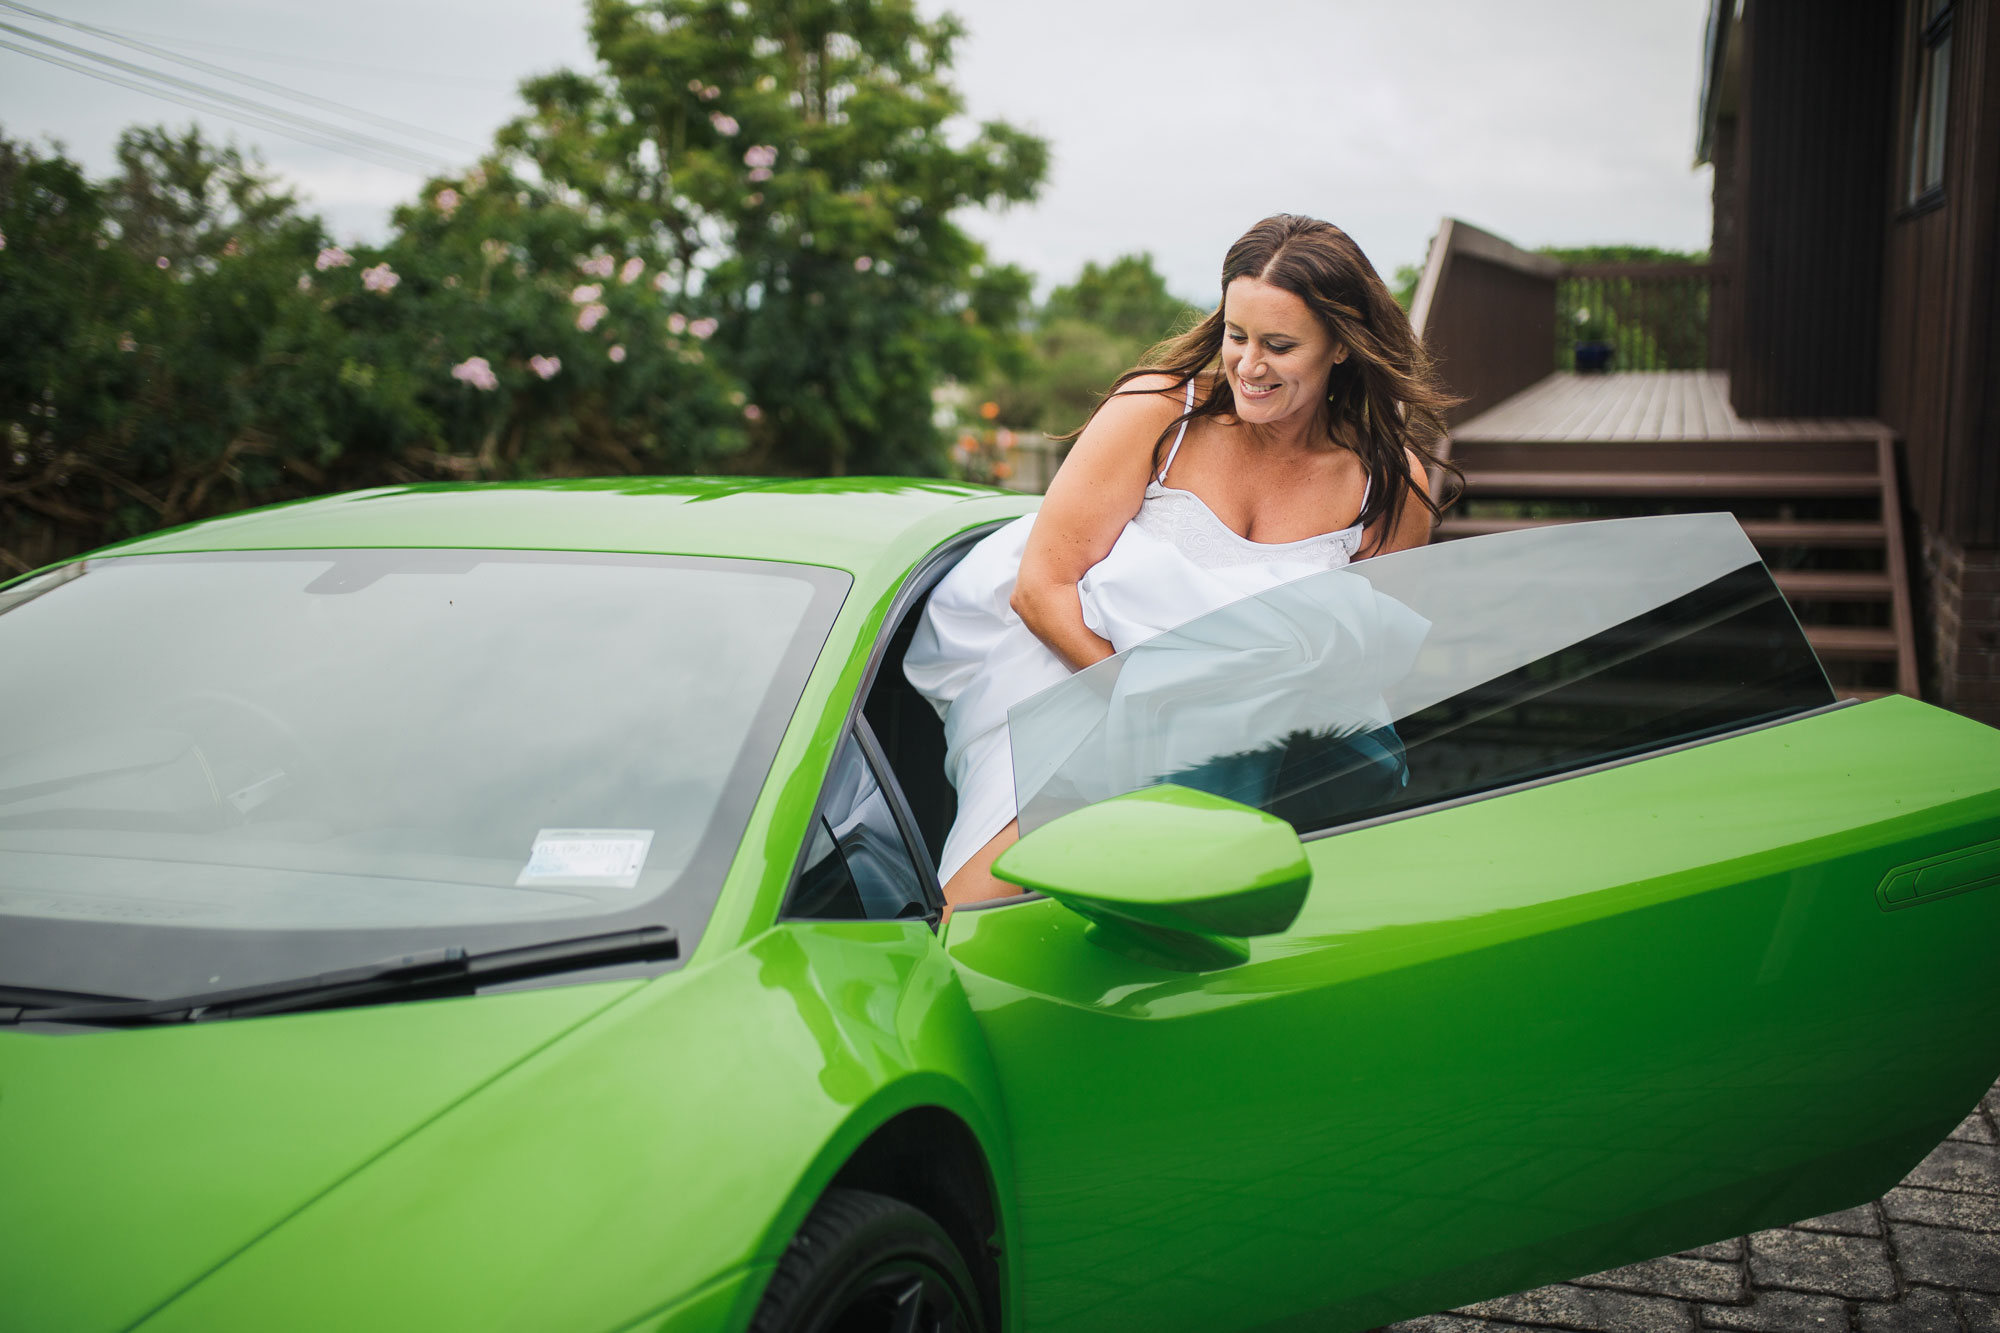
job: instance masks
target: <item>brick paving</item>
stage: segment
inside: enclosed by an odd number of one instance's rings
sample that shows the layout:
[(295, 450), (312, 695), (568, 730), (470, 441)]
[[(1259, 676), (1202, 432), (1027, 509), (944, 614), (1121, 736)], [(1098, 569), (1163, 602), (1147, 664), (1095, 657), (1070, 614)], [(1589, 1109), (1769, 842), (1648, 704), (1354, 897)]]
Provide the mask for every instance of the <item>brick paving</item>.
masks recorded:
[(1562, 1330), (1566, 1333), (1692, 1333), (1723, 1329), (1737, 1333), (2000, 1333), (2000, 1083), (1960, 1126), (1896, 1188), (1874, 1203), (1689, 1251), (1396, 1324), (1378, 1333), (1519, 1333), (1523, 1330)]

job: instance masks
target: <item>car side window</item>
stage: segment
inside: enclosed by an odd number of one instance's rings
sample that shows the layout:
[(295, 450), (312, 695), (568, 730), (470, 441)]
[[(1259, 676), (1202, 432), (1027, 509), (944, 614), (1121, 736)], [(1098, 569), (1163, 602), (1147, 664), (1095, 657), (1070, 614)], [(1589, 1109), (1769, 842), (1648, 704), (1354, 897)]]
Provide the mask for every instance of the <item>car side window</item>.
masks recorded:
[(784, 912), (785, 917), (816, 919), (894, 919), (925, 918), (933, 915), (931, 880), (913, 856), (881, 780), (857, 734), (849, 732), (829, 774), (804, 863)]

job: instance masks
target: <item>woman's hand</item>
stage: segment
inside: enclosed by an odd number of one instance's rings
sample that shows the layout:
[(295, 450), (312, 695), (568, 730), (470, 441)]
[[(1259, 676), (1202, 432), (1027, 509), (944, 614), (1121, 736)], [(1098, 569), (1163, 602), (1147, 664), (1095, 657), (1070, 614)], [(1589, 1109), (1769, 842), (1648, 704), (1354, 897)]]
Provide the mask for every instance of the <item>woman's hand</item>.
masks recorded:
[(1150, 478), (1153, 449), (1163, 430), (1183, 412), (1182, 387), (1166, 375), (1146, 375), (1130, 382), (1098, 410), (1053, 478), (1026, 545), (1011, 604), (1031, 632), (1075, 671), (1113, 655), (1113, 646), (1085, 625), (1077, 585), (1086, 572), (1108, 554), (1126, 523), (1137, 514)]

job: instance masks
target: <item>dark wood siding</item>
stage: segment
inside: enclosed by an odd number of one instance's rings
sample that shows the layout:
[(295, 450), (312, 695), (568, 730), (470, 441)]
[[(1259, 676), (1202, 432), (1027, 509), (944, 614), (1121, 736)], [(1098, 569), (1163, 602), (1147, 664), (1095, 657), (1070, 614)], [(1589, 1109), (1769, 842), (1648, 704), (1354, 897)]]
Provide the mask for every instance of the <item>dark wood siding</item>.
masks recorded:
[(1453, 425), (1545, 377), (1550, 372), (1550, 350), (1555, 340), (1554, 285), (1550, 278), (1521, 272), (1471, 256), (1457, 256), (1450, 273), (1452, 301), (1440, 304), (1439, 317), (1426, 332), (1426, 341), (1437, 361), (1441, 380), (1465, 401), (1448, 415)]
[(1744, 85), (1736, 179), (1740, 205), (1735, 289), (1741, 319), (1730, 352), (1733, 406), (1745, 417), (1865, 415), (1875, 413), (1880, 356), (1884, 210), (1882, 204), (1893, 110), (1895, 10), (1877, 0), (1750, 0), (1745, 9)]
[(1955, 0), (1944, 196), (1940, 205), (1917, 212), (1902, 207), (1918, 16), (1913, 5), (1899, 5), (1894, 159), (1888, 178), (1890, 220), (1885, 233), (1880, 416), (1902, 436), (1911, 486), (1909, 500), (1928, 529), (1964, 546), (2000, 545), (2000, 335), (2000, 277), (1994, 251), (2000, 248), (2000, 78), (2000, 38), (1993, 0)]
[(1735, 278), (1739, 257), (1737, 239), (1737, 122), (1733, 114), (1719, 122), (1712, 145), (1712, 188), (1711, 281), (1708, 369), (1728, 370), (1740, 322), (1739, 306), (1736, 299)]

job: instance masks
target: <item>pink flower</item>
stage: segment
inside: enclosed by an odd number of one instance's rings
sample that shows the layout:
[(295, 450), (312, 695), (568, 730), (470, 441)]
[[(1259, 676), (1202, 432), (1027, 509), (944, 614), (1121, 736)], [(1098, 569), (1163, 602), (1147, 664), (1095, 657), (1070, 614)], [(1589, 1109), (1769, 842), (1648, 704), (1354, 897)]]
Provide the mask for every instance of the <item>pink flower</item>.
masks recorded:
[(684, 333), (688, 326), (687, 318), (682, 314), (677, 312), (670, 314), (666, 322), (668, 330), (671, 334), (678, 335)]
[(627, 259), (619, 271), (619, 281), (623, 284), (629, 284), (636, 280), (644, 271), (645, 263), (643, 259), (635, 256)]
[(607, 358), (614, 363), (623, 363), (626, 359), (627, 353), (623, 345), (614, 344), (607, 350)]
[(545, 381), (554, 377), (561, 369), (561, 360), (557, 357), (537, 355), (530, 357), (528, 362), (530, 370)]
[(363, 270), (361, 275), (364, 287), (370, 291), (385, 293), (393, 290), (401, 280), (388, 263), (384, 262), (376, 266)]
[(459, 207), (461, 200), (457, 191), (450, 187), (445, 187), (437, 192), (434, 196), (434, 203), (438, 210), (444, 217), (449, 218)]
[(715, 112), (710, 115), (711, 124), (717, 133), (726, 137), (735, 136), (740, 130), (740, 125), (734, 118), (722, 112)]
[(486, 359), (482, 357), (474, 356), (454, 366), (450, 372), (452, 377), (477, 389), (487, 391), (495, 389), (498, 383), (497, 377)]
[(705, 340), (711, 337), (718, 329), (718, 321), (712, 318), (700, 318), (692, 321), (688, 326), (689, 330), (696, 338)]
[(598, 254), (579, 261), (579, 269), (587, 275), (603, 278), (609, 278), (614, 270), (616, 261), (608, 254)]
[(689, 91), (697, 96), (701, 95), (704, 86), (702, 79), (696, 78), (690, 80), (687, 85)]
[(6, 248), (6, 238), (4, 232), (0, 232), (0, 251), (4, 251)]
[(576, 325), (581, 331), (590, 332), (608, 313), (608, 308), (600, 303), (593, 302), (582, 307), (577, 314)]
[(775, 165), (777, 151), (773, 145), (753, 145), (742, 154), (745, 165), (754, 168), (769, 168)]
[(163, 271), (171, 267), (171, 260), (165, 256), (161, 256), (156, 259), (156, 266)]
[(863, 254), (854, 260), (854, 267), (857, 272), (869, 272), (875, 264), (872, 257)]
[(763, 419), (763, 411), (759, 405), (752, 403), (743, 407), (742, 412), (745, 419), (754, 423)]
[(597, 301), (601, 297), (603, 290), (602, 285), (591, 284), (577, 286), (570, 295), (574, 304), (582, 305)]
[(323, 272), (335, 268), (348, 266), (353, 262), (351, 256), (339, 246), (330, 246), (322, 249), (318, 254), (315, 261), (316, 269)]
[(714, 100), (720, 96), (720, 88), (714, 85), (709, 85), (699, 91), (702, 99), (710, 101)]
[(670, 279), (667, 272), (662, 271), (656, 274), (651, 284), (655, 291), (664, 293), (670, 285)]
[(752, 182), (761, 182), (771, 179), (773, 173), (768, 167), (756, 167), (747, 173), (747, 179)]

